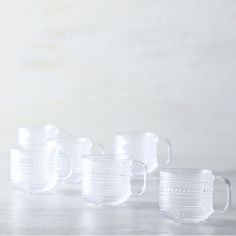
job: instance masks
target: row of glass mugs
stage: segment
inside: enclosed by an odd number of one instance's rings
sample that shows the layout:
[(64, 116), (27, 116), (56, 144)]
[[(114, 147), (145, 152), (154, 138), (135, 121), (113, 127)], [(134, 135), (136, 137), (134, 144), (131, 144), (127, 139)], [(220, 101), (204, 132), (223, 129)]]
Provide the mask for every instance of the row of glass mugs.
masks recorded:
[[(12, 179), (14, 183), (18, 182), (19, 176), (27, 176), (27, 173), (37, 173), (36, 169), (44, 163), (44, 165), (51, 164), (50, 168), (43, 168), (40, 170), (46, 172), (53, 168), (52, 165), (54, 166), (56, 179), (62, 179), (66, 182), (75, 183), (79, 183), (81, 174), (81, 157), (90, 155), (93, 153), (102, 154), (106, 153), (102, 144), (92, 142), (89, 138), (74, 138), (67, 132), (52, 125), (47, 125), (43, 126), (31, 126), (18, 128), (17, 135), (16, 147), (11, 150), (12, 168)], [(158, 166), (158, 142), (163, 140), (167, 145), (167, 151), (168, 155), (165, 165), (166, 167), (170, 161), (171, 155), (171, 143), (165, 139), (160, 139), (155, 133), (142, 133), (144, 134), (116, 135), (114, 138), (114, 144), (113, 153), (121, 158), (130, 159), (142, 162), (146, 165), (149, 173), (153, 172)], [(134, 173), (141, 174), (140, 169), (134, 166)], [(46, 160), (50, 158), (50, 162)], [(28, 191), (31, 191), (30, 186)]]
[[(229, 181), (224, 177), (214, 175), (212, 171), (206, 170), (175, 168), (160, 170), (159, 204), (161, 215), (178, 223), (198, 223), (204, 221), (211, 215), (215, 213), (224, 213), (229, 209), (231, 202), (231, 186)], [(146, 168), (144, 164), (140, 162), (133, 162), (127, 159), (117, 159), (112, 156), (103, 156), (93, 156), (82, 159), (82, 181), (81, 190), (82, 196), (90, 202), (100, 206), (107, 205), (117, 205), (127, 200), (132, 195), (140, 195), (145, 191), (146, 183)], [(214, 209), (213, 204), (213, 186), (215, 180), (223, 180), (227, 187), (227, 200), (223, 209)], [(134, 165), (139, 165), (143, 167), (143, 185), (141, 191), (132, 194), (130, 179), (132, 174), (131, 167), (132, 163)]]
[[(100, 206), (111, 205), (117, 205), (125, 201), (132, 195), (141, 195), (145, 190), (147, 173), (151, 173), (158, 167), (157, 150), (159, 138), (154, 133), (150, 133), (126, 135), (117, 135), (114, 140), (114, 155), (105, 155), (103, 146), (85, 138), (74, 139), (68, 133), (57, 128), (51, 125), (40, 127), (23, 127), (17, 130), (17, 146), (11, 150), (11, 180), (15, 187), (25, 191), (34, 193), (47, 191), (55, 187), (58, 181), (67, 181), (73, 183), (77, 183), (81, 182), (81, 195), (88, 201)], [(223, 177), (214, 176), (213, 172), (206, 170), (180, 169), (165, 169), (160, 172), (160, 198), (159, 202), (161, 214), (177, 222), (184, 223), (194, 223), (202, 221), (209, 217), (213, 212), (222, 213), (226, 211), (229, 207), (231, 198), (230, 185), (229, 181)], [(213, 210), (213, 183), (215, 179), (222, 179), (227, 185), (227, 204), (223, 210)], [(143, 186), (139, 192), (132, 193), (131, 180), (131, 176), (143, 174)], [(171, 143), (167, 140), (163, 139), (167, 145), (168, 154), (167, 158), (166, 165), (170, 162), (171, 154)], [(97, 146), (101, 154), (92, 154), (92, 148)]]

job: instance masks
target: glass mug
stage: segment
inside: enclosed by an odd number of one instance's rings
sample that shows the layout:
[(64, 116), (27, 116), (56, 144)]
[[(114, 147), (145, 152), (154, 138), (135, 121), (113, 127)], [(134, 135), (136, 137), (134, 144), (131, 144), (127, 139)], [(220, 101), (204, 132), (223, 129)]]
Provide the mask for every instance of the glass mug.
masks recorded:
[(16, 188), (26, 192), (35, 193), (45, 192), (51, 190), (56, 185), (58, 181), (63, 181), (70, 177), (71, 173), (72, 173), (71, 168), (69, 168), (67, 174), (61, 177), (58, 175), (57, 168), (57, 163), (58, 161), (56, 144), (50, 141), (46, 144), (42, 146), (32, 146), (29, 148), (24, 148), (18, 147), (11, 149), (10, 154), (10, 176), (11, 182), (14, 186)]
[(35, 125), (23, 126), (17, 129), (17, 145), (19, 146), (26, 147), (32, 145), (41, 145), (46, 144), (47, 140), (56, 138), (60, 135), (62, 135), (67, 137), (71, 137), (71, 136), (67, 131), (59, 129), (59, 128), (55, 126), (50, 124), (45, 124), (47, 125)]
[[(165, 167), (170, 163), (171, 157), (171, 150), (172, 150), (170, 141), (166, 139), (160, 138), (154, 133), (146, 132), (147, 133), (127, 134), (120, 134), (115, 136), (114, 139), (114, 144), (113, 148), (116, 155), (120, 155), (121, 156), (126, 155), (131, 159), (137, 161), (143, 162), (147, 167), (148, 173), (150, 173), (154, 171), (158, 166), (158, 144), (161, 140), (161, 142), (165, 142), (167, 145), (167, 153), (168, 151), (167, 159), (164, 165)], [(134, 173), (139, 174), (139, 170), (137, 168)]]
[[(126, 201), (131, 195), (140, 195), (144, 193), (146, 186), (146, 182), (147, 170), (145, 164), (137, 161), (132, 161), (128, 159), (119, 159), (115, 156), (111, 155), (93, 155), (82, 158), (81, 186), (81, 193), (83, 198), (92, 203), (99, 206), (114, 206)], [(143, 185), (141, 191), (134, 194), (131, 189), (131, 165), (140, 165), (143, 169)]]
[(66, 181), (66, 182), (73, 183), (79, 183), (80, 181), (81, 169), (81, 160), (82, 156), (92, 154), (92, 149), (97, 146), (101, 154), (104, 154), (105, 151), (103, 145), (91, 141), (90, 139), (81, 137), (82, 138), (58, 138), (53, 140), (57, 143), (58, 153), (59, 157), (62, 154), (62, 158), (59, 158), (58, 167), (58, 171), (59, 175), (65, 175), (68, 171), (68, 164), (65, 163), (69, 161), (64, 158), (63, 157), (65, 153), (67, 158), (68, 157), (69, 157), (71, 166), (72, 166), (72, 175)]
[[(160, 211), (163, 216), (172, 220), (178, 223), (198, 223), (207, 219), (211, 214), (216, 213), (225, 213), (230, 206), (231, 200), (231, 186), (229, 181), (224, 177), (219, 176), (215, 176), (210, 170), (186, 169), (174, 169), (171, 168), (160, 171), (160, 180), (159, 201)], [(213, 187), (214, 181), (218, 179), (224, 181), (227, 187), (227, 202), (223, 210), (215, 210), (213, 207)]]

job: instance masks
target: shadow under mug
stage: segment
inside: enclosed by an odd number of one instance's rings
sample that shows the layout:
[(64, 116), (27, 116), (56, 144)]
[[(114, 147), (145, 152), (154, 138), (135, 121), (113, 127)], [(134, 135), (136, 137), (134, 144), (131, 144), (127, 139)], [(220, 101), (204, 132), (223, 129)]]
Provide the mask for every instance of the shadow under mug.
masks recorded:
[[(228, 179), (224, 177), (220, 176), (215, 176), (212, 171), (208, 170), (189, 169), (173, 168), (169, 168), (164, 170), (160, 171), (160, 178), (159, 201), (160, 211), (163, 216), (172, 220), (178, 223), (197, 223), (201, 222), (205, 220), (214, 213), (223, 213), (227, 211), (230, 206), (231, 202), (231, 185)], [(227, 195), (227, 201), (225, 207), (221, 210), (217, 210), (213, 208), (213, 189), (215, 180), (219, 180), (223, 181), (226, 185)]]
[(59, 176), (57, 171), (58, 159), (57, 154), (57, 150), (53, 144), (53, 147), (48, 144), (41, 146), (33, 146), (27, 149), (20, 147), (12, 148), (10, 152), (10, 180), (14, 187), (23, 191), (33, 193), (40, 193), (48, 191), (54, 188), (57, 183), (65, 180), (71, 176), (72, 172), (68, 156), (68, 161), (69, 165), (68, 172), (63, 176)]
[[(81, 187), (81, 193), (83, 198), (92, 203), (99, 206), (113, 206), (118, 205), (125, 201), (132, 195), (140, 195), (144, 193), (146, 186), (146, 182), (147, 170), (146, 165), (142, 163), (137, 161), (133, 161), (128, 159), (119, 159), (112, 155), (92, 155), (82, 158)], [(132, 165), (140, 165), (143, 169), (143, 185), (141, 191), (133, 193), (131, 189), (131, 179)]]

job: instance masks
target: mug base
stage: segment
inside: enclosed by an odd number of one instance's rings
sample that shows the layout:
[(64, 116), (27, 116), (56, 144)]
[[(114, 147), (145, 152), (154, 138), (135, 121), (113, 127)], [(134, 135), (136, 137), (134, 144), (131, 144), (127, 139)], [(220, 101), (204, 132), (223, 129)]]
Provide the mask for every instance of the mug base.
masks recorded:
[(123, 198), (116, 201), (97, 201), (90, 198), (86, 196), (84, 196), (82, 195), (83, 198), (90, 203), (91, 203), (99, 207), (113, 207), (117, 206), (126, 201), (129, 197)]
[(38, 184), (16, 184), (12, 183), (13, 187), (16, 189), (26, 193), (35, 194), (39, 194), (51, 191), (54, 187), (55, 187), (56, 183), (52, 183), (51, 185), (43, 186), (40, 184), (36, 185)]
[(161, 215), (170, 220), (176, 222), (174, 223), (183, 224), (199, 224), (206, 220), (209, 216), (209, 215), (202, 217), (203, 216), (199, 217), (195, 216), (197, 217), (187, 218), (182, 217), (184, 218), (182, 218), (171, 216), (165, 212), (162, 212), (161, 210)]

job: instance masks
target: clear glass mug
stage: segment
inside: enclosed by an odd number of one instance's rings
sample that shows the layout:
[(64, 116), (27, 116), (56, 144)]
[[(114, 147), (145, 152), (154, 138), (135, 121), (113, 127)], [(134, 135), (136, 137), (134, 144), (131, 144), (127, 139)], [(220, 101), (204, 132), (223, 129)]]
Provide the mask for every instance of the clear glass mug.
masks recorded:
[[(113, 155), (93, 155), (82, 158), (81, 186), (81, 193), (83, 198), (92, 203), (99, 206), (114, 206), (126, 201), (131, 195), (140, 195), (144, 193), (146, 186), (146, 182), (147, 170), (145, 164), (137, 161), (133, 161), (128, 159), (120, 159)], [(131, 189), (131, 169), (132, 165), (140, 165), (143, 169), (143, 185), (141, 191), (133, 193)]]
[(68, 172), (68, 160), (64, 158), (63, 157), (65, 153), (67, 158), (68, 157), (69, 157), (71, 166), (72, 166), (72, 175), (66, 181), (66, 182), (73, 183), (79, 183), (80, 181), (81, 169), (81, 160), (82, 156), (92, 154), (92, 150), (96, 147), (97, 147), (100, 153), (104, 155), (105, 151), (103, 145), (91, 141), (90, 139), (81, 137), (82, 138), (58, 138), (53, 140), (57, 143), (58, 153), (59, 157), (62, 154), (62, 158), (59, 158), (58, 169), (58, 173), (63, 176)]
[(27, 147), (33, 145), (42, 145), (46, 143), (49, 139), (53, 139), (58, 137), (60, 135), (67, 137), (71, 137), (71, 136), (67, 131), (60, 129), (59, 128), (55, 126), (50, 124), (45, 124), (47, 125), (35, 125), (23, 126), (17, 129), (17, 144), (18, 146)]
[[(163, 216), (174, 221), (178, 223), (198, 223), (203, 221), (207, 219), (211, 214), (216, 213), (223, 213), (227, 211), (230, 206), (231, 202), (231, 186), (229, 181), (224, 177), (219, 176), (215, 176), (212, 171), (208, 170), (188, 169), (180, 169), (171, 168), (160, 171), (160, 178), (159, 201), (160, 211)], [(215, 180), (221, 180), (225, 182), (227, 187), (227, 201), (225, 207), (221, 210), (215, 210), (213, 207), (213, 186)]]
[[(152, 173), (158, 166), (158, 142), (162, 142), (166, 143), (167, 147), (167, 158), (165, 163), (164, 166), (165, 167), (170, 163), (171, 159), (171, 154), (172, 148), (171, 143), (168, 139), (160, 138), (154, 133), (147, 132), (145, 133), (123, 134), (119, 134), (114, 137), (114, 142), (113, 149), (115, 154), (121, 156), (126, 155), (131, 159), (137, 161), (143, 162), (147, 167), (148, 171), (148, 173)], [(139, 171), (137, 168), (134, 172), (138, 175)]]
[(57, 166), (58, 160), (56, 144), (51, 141), (44, 145), (32, 146), (29, 148), (22, 148), (20, 147), (12, 148), (10, 152), (10, 179), (15, 188), (19, 189), (26, 192), (35, 193), (39, 193), (48, 191), (52, 189), (59, 181), (63, 181), (70, 177), (72, 172), (71, 167), (70, 167), (65, 175), (60, 177), (57, 171)]

